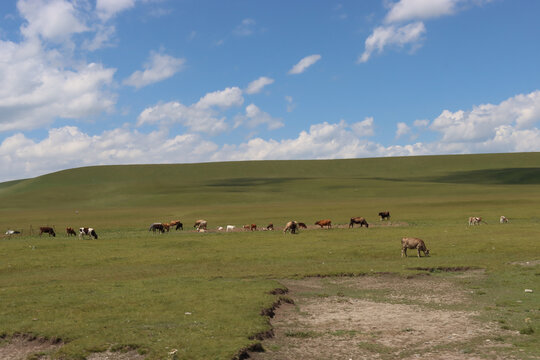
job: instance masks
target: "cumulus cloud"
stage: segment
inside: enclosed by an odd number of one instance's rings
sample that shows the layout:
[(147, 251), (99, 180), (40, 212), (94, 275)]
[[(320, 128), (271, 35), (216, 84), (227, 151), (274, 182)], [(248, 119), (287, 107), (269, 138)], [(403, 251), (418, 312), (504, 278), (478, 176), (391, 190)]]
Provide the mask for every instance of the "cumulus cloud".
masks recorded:
[(135, 3), (135, 0), (97, 0), (96, 5), (96, 10), (99, 17), (104, 21), (106, 21), (113, 17), (118, 13), (134, 7)]
[(374, 134), (374, 121), (373, 117), (367, 117), (362, 121), (358, 122), (351, 125), (351, 128), (357, 136), (362, 137), (366, 137), (373, 136)]
[(410, 128), (406, 123), (402, 122), (399, 122), (397, 123), (396, 138), (400, 138), (400, 137), (409, 133), (410, 133)]
[(321, 55), (315, 54), (314, 55), (310, 55), (305, 57), (302, 59), (295, 65), (289, 70), (288, 74), (298, 74), (302, 73), (308, 68), (314, 64), (321, 59)]
[(445, 109), (432, 123), (429, 128), (442, 134), (442, 142), (472, 142), (485, 141), (493, 137), (501, 126), (510, 126), (519, 130), (532, 127), (540, 120), (540, 92), (538, 90), (528, 94), (520, 94), (506, 100), (497, 105), (491, 104), (485, 104), (474, 106), (472, 110), (460, 110), (453, 112)]
[(164, 80), (171, 77), (179, 71), (181, 70), (186, 60), (182, 58), (177, 58), (164, 54), (152, 52), (150, 55), (150, 59), (146, 65), (145, 63), (145, 71), (136, 71), (126, 79), (124, 80), (124, 84), (139, 88)]
[(418, 46), (419, 42), (426, 31), (424, 24), (421, 22), (416, 22), (399, 27), (393, 26), (383, 26), (377, 27), (369, 37), (365, 40), (365, 50), (358, 60), (359, 63), (363, 63), (368, 61), (372, 54), (376, 51), (380, 54), (387, 46), (394, 46), (403, 47), (406, 45), (411, 44)]
[(251, 104), (246, 107), (245, 111), (245, 115), (240, 115), (235, 118), (235, 128), (243, 124), (251, 128), (254, 128), (263, 124), (266, 124), (269, 130), (274, 130), (284, 126), (283, 122), (279, 119), (274, 118), (269, 114), (261, 110), (254, 104)]
[(264, 87), (273, 83), (274, 83), (274, 79), (266, 77), (263, 76), (255, 80), (250, 83), (245, 91), (248, 94), (252, 94), (259, 93)]
[(44, 39), (56, 42), (60, 42), (68, 40), (72, 34), (84, 32), (89, 29), (80, 18), (81, 17), (72, 3), (62, 0), (53, 0), (49, 1), (43, 0), (19, 0), (17, 7), (21, 15), (25, 18), (26, 22), (21, 28), (21, 33), (28, 38), (33, 38), (38, 36)]
[(63, 65), (64, 58), (61, 53), (53, 50), (49, 51), (45, 50), (38, 41), (27, 41), (20, 44), (0, 40), (0, 51), (1, 57), (0, 76), (3, 80), (0, 84), (0, 131), (23, 129), (30, 129), (52, 123), (55, 118), (82, 118), (113, 109), (116, 101), (116, 96), (107, 90), (112, 83), (115, 70), (96, 63), (81, 63), (72, 68)]
[(156, 124), (167, 125), (177, 123), (181, 124), (193, 132), (204, 133), (215, 135), (224, 131), (228, 128), (225, 117), (221, 115), (220, 111), (235, 106), (239, 106), (243, 104), (242, 90), (236, 87), (231, 87), (221, 91), (212, 92), (205, 95), (196, 103), (189, 106), (184, 105), (178, 102), (169, 102), (144, 109), (138, 117), (137, 125), (140, 126), (147, 124)]
[(361, 56), (357, 60), (358, 64), (367, 62), (375, 51), (380, 53), (389, 46), (397, 46), (402, 48), (406, 45), (410, 45), (412, 49), (420, 48), (426, 29), (423, 21), (440, 17), (452, 15), (469, 5), (482, 5), (491, 0), (401, 0), (389, 4), (389, 10), (383, 21), (384, 25), (376, 27), (365, 41), (365, 49)]
[(0, 145), (0, 166), (5, 169), (10, 169), (10, 172), (1, 172), (0, 181), (37, 176), (62, 169), (93, 165), (186, 162), (202, 162), (209, 158), (219, 148), (216, 144), (205, 140), (195, 134), (187, 134), (169, 137), (168, 132), (162, 130), (149, 133), (142, 133), (125, 128), (121, 128), (104, 132), (98, 135), (91, 136), (80, 131), (77, 127), (68, 126), (50, 130), (47, 138), (40, 141), (34, 141), (19, 133), (4, 140)]
[(434, 18), (442, 16), (455, 14), (458, 3), (463, 2), (463, 0), (401, 0), (393, 4), (385, 18), (386, 23), (409, 21), (413, 20)]

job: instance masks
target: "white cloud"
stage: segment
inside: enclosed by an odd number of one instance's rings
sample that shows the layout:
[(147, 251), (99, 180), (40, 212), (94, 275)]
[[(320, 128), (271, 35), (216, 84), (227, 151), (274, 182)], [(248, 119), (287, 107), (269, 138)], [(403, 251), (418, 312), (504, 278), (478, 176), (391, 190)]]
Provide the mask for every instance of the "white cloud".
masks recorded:
[(23, 129), (31, 129), (52, 123), (55, 118), (81, 118), (107, 111), (111, 111), (116, 101), (116, 95), (107, 91), (112, 83), (115, 70), (96, 63), (81, 63), (72, 68), (64, 64), (65, 59), (63, 54), (53, 50), (49, 51), (43, 49), (38, 41), (26, 41), (20, 44), (0, 40), (0, 78), (4, 80), (0, 81), (0, 131)]
[(396, 138), (400, 138), (400, 137), (409, 133), (410, 133), (410, 128), (406, 123), (400, 122), (398, 124), (397, 122)]
[(288, 112), (292, 112), (296, 106), (293, 101), (293, 100), (292, 96), (285, 96), (286, 104), (287, 102), (286, 111)]
[(150, 60), (145, 66), (145, 71), (137, 71), (124, 80), (124, 84), (140, 88), (166, 79), (171, 77), (179, 71), (181, 70), (186, 60), (182, 58), (176, 58), (168, 55), (152, 52), (150, 55)]
[(475, 106), (469, 111), (459, 110), (455, 112), (444, 110), (431, 124), (430, 129), (442, 133), (442, 142), (472, 142), (485, 141), (493, 137), (498, 129), (502, 126), (508, 125), (519, 130), (531, 127), (540, 120), (540, 92), (538, 90), (528, 94), (520, 94), (506, 100), (497, 105), (490, 104), (486, 104)]
[(464, 1), (462, 0), (401, 0), (398, 2), (393, 4), (385, 18), (386, 23), (409, 21), (414, 20), (434, 18), (447, 15), (451, 15), (455, 13), (457, 4)]
[(138, 118), (137, 126), (141, 126), (147, 124), (156, 124), (167, 125), (177, 123), (181, 124), (186, 127), (191, 131), (201, 133), (207, 133), (212, 135), (216, 135), (228, 129), (225, 117), (220, 115), (219, 110), (223, 110), (235, 106), (239, 106), (243, 104), (242, 92), (237, 86), (220, 91), (209, 93), (204, 96), (196, 103), (189, 106), (186, 106), (178, 102), (170, 102), (149, 107), (142, 111)]
[(253, 29), (256, 24), (255, 20), (249, 18), (245, 18), (247, 19), (242, 20), (241, 24), (237, 26), (233, 32), (235, 34), (239, 36), (249, 36), (253, 34), (254, 30), (255, 29)]
[(4, 140), (0, 145), (0, 167), (11, 170), (0, 173), (0, 181), (18, 178), (32, 177), (62, 169), (93, 165), (154, 163), (203, 162), (219, 149), (216, 144), (205, 140), (194, 134), (188, 134), (180, 135), (170, 138), (167, 131), (157, 131), (147, 134), (125, 128), (120, 128), (110, 131), (106, 131), (99, 135), (91, 136), (82, 132), (77, 127), (68, 126), (50, 130), (47, 138), (40, 141), (35, 141), (27, 138), (22, 134), (16, 134)]
[(100, 18), (104, 21), (106, 21), (113, 17), (118, 13), (134, 7), (135, 3), (135, 0), (97, 0), (96, 5), (96, 10)]
[(289, 70), (288, 74), (298, 74), (303, 73), (306, 69), (314, 64), (321, 59), (321, 55), (315, 54), (314, 55), (310, 55), (305, 57), (302, 59), (295, 65)]
[(259, 93), (264, 87), (273, 83), (274, 79), (266, 77), (263, 76), (255, 80), (250, 83), (245, 91), (248, 94), (252, 94)]
[(240, 115), (235, 118), (235, 128), (245, 123), (249, 128), (254, 128), (263, 124), (267, 124), (268, 130), (274, 130), (284, 126), (283, 122), (279, 119), (273, 118), (267, 113), (260, 110), (255, 104), (251, 104), (246, 107), (246, 111), (245, 115)]
[(393, 26), (381, 26), (376, 28), (373, 32), (366, 40), (364, 53), (359, 57), (358, 62), (361, 63), (367, 62), (374, 51), (381, 53), (387, 46), (394, 46), (403, 47), (408, 44), (412, 44), (414, 46), (418, 46), (426, 30), (424, 24), (421, 22), (416, 22), (399, 27)]
[(351, 125), (351, 128), (357, 136), (362, 137), (366, 137), (373, 136), (374, 134), (374, 121), (373, 117), (367, 117), (362, 121), (358, 122)]
[(427, 127), (429, 124), (429, 120), (425, 119), (421, 119), (423, 120), (415, 120), (413, 124), (416, 127)]
[(79, 19), (79, 15), (73, 4), (67, 1), (61, 0), (19, 0), (17, 7), (21, 15), (26, 19), (27, 23), (21, 27), (21, 33), (28, 38), (34, 38), (38, 36), (51, 41), (58, 42), (69, 40), (72, 34), (84, 32), (88, 30), (87, 26)]

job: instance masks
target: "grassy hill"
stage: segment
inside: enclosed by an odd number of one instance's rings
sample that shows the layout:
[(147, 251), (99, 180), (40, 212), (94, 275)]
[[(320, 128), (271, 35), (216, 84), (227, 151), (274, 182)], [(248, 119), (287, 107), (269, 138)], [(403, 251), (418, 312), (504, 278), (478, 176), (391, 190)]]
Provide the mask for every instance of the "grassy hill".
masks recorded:
[[(408, 275), (419, 271), (414, 268), (485, 267), (489, 276), (481, 282), (468, 285), (482, 288), (485, 296), (478, 298), (479, 307), (488, 310), (485, 319), (503, 319), (506, 326), (520, 331), (525, 317), (540, 323), (538, 295), (521, 298), (524, 289), (538, 284), (539, 266), (524, 269), (510, 264), (540, 259), (538, 240), (540, 233), (540, 153), (476, 155), (308, 161), (265, 161), (172, 165), (102, 166), (67, 170), (35, 178), (0, 184), (0, 230), (21, 229), (24, 235), (0, 238), (0, 340), (18, 332), (65, 339), (66, 343), (56, 355), (79, 359), (94, 351), (134, 347), (152, 359), (168, 358), (171, 349), (178, 349), (178, 359), (230, 359), (241, 349), (258, 342), (251, 336), (268, 330), (267, 320), (260, 315), (261, 309), (271, 307), (279, 297), (270, 293), (280, 278), (353, 273), (391, 272)], [(279, 228), (292, 218), (310, 224), (323, 217), (345, 226), (327, 230), (308, 229), (295, 236), (276, 232), (215, 232), (216, 226), (273, 223)], [(425, 238), (432, 257), (400, 259), (399, 239), (404, 235)], [(187, 231), (158, 235), (147, 231), (151, 222), (182, 219)], [(62, 230), (66, 226), (93, 226), (99, 234), (99, 240), (81, 240), (67, 237)], [(527, 355), (538, 350), (540, 328), (535, 324), (533, 335), (515, 340)], [(368, 229), (346, 229), (350, 216), (365, 216), (372, 226)], [(202, 234), (189, 230), (197, 218), (207, 219), (212, 233)], [(55, 225), (58, 237), (37, 236), (36, 229), (43, 225)], [(487, 219), (488, 226), (467, 227), (467, 218), (474, 215)], [(391, 223), (382, 223), (376, 214), (385, 209), (392, 213)], [(511, 218), (508, 226), (497, 224), (500, 214)]]

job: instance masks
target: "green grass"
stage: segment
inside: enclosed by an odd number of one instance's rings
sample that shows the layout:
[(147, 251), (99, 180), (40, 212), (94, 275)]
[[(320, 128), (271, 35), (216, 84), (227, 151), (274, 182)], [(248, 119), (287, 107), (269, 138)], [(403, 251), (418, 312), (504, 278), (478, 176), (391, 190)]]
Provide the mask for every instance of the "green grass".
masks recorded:
[[(0, 184), (0, 230), (15, 229), (24, 231), (22, 237), (0, 238), (0, 334), (28, 333), (67, 341), (56, 356), (76, 359), (104, 349), (136, 348), (150, 359), (163, 359), (174, 348), (179, 359), (230, 359), (241, 350), (259, 341), (251, 337), (270, 328), (260, 310), (271, 307), (280, 297), (269, 292), (279, 286), (279, 278), (319, 275), (363, 274), (386, 272), (409, 274), (456, 266), (485, 268), (488, 276), (480, 282), (463, 283), (478, 293), (476, 299), (486, 310), (479, 316), (517, 331), (525, 329), (515, 344), (527, 355), (539, 350), (540, 266), (519, 266), (511, 263), (540, 259), (540, 212), (540, 153), (315, 161), (275, 161), (174, 165), (112, 166), (72, 169), (36, 178)], [(308, 230), (294, 236), (276, 232), (198, 233), (188, 231), (157, 235), (147, 232), (151, 222), (181, 219), (188, 230), (198, 218), (208, 219), (209, 227), (255, 223), (262, 227), (271, 222), (280, 227), (292, 218), (310, 224), (322, 218), (331, 218), (334, 224), (347, 224), (350, 216), (365, 216), (371, 225), (380, 225), (377, 212), (390, 209), (392, 226), (348, 229)], [(401, 259), (399, 239), (404, 236), (423, 237), (431, 251), (431, 257)], [(62, 228), (91, 226), (97, 229), (99, 240), (67, 239)], [(54, 224), (58, 237), (37, 236), (36, 228)], [(481, 215), (489, 224), (467, 227), (468, 216)], [(499, 215), (508, 216), (510, 224), (499, 225)], [(525, 288), (535, 289), (533, 293), (524, 293)]]

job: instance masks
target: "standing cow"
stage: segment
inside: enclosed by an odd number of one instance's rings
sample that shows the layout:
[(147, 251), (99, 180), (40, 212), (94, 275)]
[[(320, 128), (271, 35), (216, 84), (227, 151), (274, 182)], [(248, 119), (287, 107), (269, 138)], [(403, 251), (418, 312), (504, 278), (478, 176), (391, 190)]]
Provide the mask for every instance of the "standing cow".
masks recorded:
[(389, 220), (390, 218), (390, 212), (388, 211), (382, 211), (384, 212), (379, 212), (379, 214), (378, 214), (382, 222), (384, 220)]
[(407, 257), (407, 249), (417, 249), (418, 258), (419, 257), (421, 257), (420, 252), (422, 251), (424, 254), (424, 256), (429, 256), (429, 250), (422, 239), (411, 237), (405, 237), (401, 239), (401, 257)]
[(197, 231), (201, 232), (201, 230), (206, 230), (207, 228), (207, 221), (202, 219), (200, 219), (196, 221), (193, 227), (196, 228)]
[(331, 222), (331, 220), (327, 219), (323, 219), (325, 220), (320, 220), (316, 222), (315, 221), (315, 225), (319, 225), (322, 229), (325, 225), (327, 228), (331, 228), (332, 227)]
[(508, 218), (504, 217), (506, 216), (501, 216), (500, 218), (500, 222), (501, 224), (506, 223), (508, 223)]
[(76, 233), (74, 229), (70, 227), (67, 227), (66, 230), (67, 236), (76, 236)]
[(359, 224), (361, 228), (363, 226), (367, 227), (368, 229), (369, 225), (365, 219), (366, 218), (360, 217), (352, 217), (350, 220), (349, 228), (354, 227), (354, 224)]

